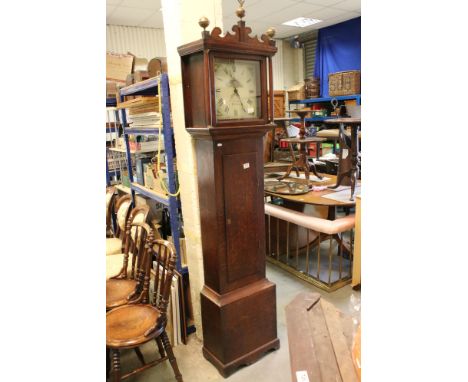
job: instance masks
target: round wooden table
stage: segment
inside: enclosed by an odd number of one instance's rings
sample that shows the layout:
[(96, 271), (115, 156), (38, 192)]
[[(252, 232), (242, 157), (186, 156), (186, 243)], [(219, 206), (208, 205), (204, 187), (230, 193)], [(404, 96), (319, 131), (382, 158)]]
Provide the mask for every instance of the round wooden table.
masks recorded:
[[(281, 194), (277, 194), (265, 191), (265, 194), (281, 198), (288, 201), (298, 204), (308, 204), (313, 205), (333, 207), (338, 206), (350, 207), (355, 205), (355, 201), (347, 200), (349, 201), (339, 201), (327, 198), (323, 198), (323, 196), (332, 193), (337, 192), (332, 189), (326, 189), (322, 191), (310, 191), (306, 194), (295, 195)], [(324, 177), (330, 178), (331, 179), (321, 182), (313, 181), (312, 179), (308, 181), (314, 185), (321, 186), (327, 186), (335, 184), (337, 178), (335, 175), (325, 174), (320, 174)], [(305, 183), (305, 179), (285, 178), (300, 183)]]

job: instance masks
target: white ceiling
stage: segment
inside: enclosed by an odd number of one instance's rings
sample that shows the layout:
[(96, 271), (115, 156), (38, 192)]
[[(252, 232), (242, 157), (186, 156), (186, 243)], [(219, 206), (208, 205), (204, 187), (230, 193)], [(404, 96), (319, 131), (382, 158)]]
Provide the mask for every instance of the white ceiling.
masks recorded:
[[(277, 31), (276, 37), (284, 38), (308, 31), (325, 27), (360, 16), (361, 12), (361, 0), (246, 0), (244, 7), (246, 11), (245, 21), (252, 29), (254, 34), (260, 34), (266, 31), (272, 25)], [(107, 6), (106, 24), (160, 28), (163, 28), (163, 24), (160, 0), (106, 0)], [(235, 11), (238, 7), (238, 0), (222, 0), (223, 6), (223, 22), (226, 30), (238, 21)], [(282, 23), (301, 16), (323, 20), (323, 22), (304, 28), (300, 28), (282, 25)]]

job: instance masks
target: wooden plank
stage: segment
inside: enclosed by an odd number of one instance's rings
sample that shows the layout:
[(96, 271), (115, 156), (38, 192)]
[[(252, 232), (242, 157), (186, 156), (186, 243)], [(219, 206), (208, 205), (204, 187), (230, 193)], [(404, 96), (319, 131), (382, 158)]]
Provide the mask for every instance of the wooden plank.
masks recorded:
[(285, 307), (286, 315), (288, 337), (290, 358), (292, 378), (293, 382), (297, 382), (296, 371), (306, 371), (310, 382), (322, 381), (319, 362), (315, 354), (315, 350), (313, 342), (310, 337), (309, 333), (310, 329), (307, 317), (307, 307), (321, 296), (317, 293), (311, 294), (303, 292), (297, 295), (292, 302)]
[(286, 316), (292, 377), (292, 382), (298, 382), (296, 372), (302, 371), (306, 372), (310, 382), (355, 382), (359, 380), (355, 371), (350, 350), (352, 341), (352, 319), (339, 311), (330, 303), (322, 299), (318, 293), (301, 292), (286, 307)]
[(319, 301), (324, 314), (324, 316), (333, 347), (336, 359), (343, 382), (358, 382), (357, 378), (352, 360), (352, 356), (349, 348), (347, 342), (345, 335), (344, 335), (340, 317), (337, 311), (332, 304), (324, 300)]
[(319, 362), (322, 377), (321, 382), (342, 382), (342, 380), (332, 343), (325, 319), (321, 303), (317, 303), (308, 313), (308, 321), (313, 344), (315, 349), (315, 353)]
[(356, 221), (355, 225), (354, 248), (353, 261), (352, 282), (351, 284), (353, 287), (359, 285), (361, 282), (361, 197), (359, 194), (356, 198)]

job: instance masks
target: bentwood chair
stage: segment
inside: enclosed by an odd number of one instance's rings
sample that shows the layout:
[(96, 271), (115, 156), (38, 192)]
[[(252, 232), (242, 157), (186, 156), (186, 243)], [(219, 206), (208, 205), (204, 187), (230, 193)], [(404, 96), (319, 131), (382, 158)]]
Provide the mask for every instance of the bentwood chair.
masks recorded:
[[(108, 278), (115, 275), (120, 272), (123, 261), (125, 249), (125, 244), (128, 236), (126, 231), (126, 227), (128, 223), (141, 223), (146, 222), (149, 211), (149, 206), (144, 205), (133, 208), (127, 218), (120, 236), (121, 245), (122, 249), (118, 252), (117, 251), (107, 252), (106, 255), (106, 277)], [(134, 237), (136, 228), (134, 226), (131, 230), (131, 233)], [(107, 246), (106, 251), (110, 248)]]
[[(141, 222), (132, 222), (130, 218), (127, 223), (126, 232), (125, 249), (119, 273), (109, 278), (106, 282), (106, 311), (128, 303), (148, 303), (148, 286), (144, 287), (145, 276), (148, 280), (149, 265), (146, 259), (146, 255), (153, 242), (153, 232), (147, 223)], [(131, 212), (137, 214), (135, 210), (140, 209), (145, 207), (138, 207)], [(115, 256), (110, 257), (115, 259)]]
[(106, 255), (111, 255), (115, 254), (122, 253), (124, 244), (123, 242), (123, 238), (125, 231), (125, 227), (129, 216), (132, 200), (131, 195), (124, 195), (117, 200), (115, 204), (116, 220), (117, 220), (116, 229), (114, 233), (114, 237), (106, 239)]
[(113, 235), (112, 217), (115, 199), (116, 197), (115, 191), (115, 187), (111, 186), (111, 187), (106, 188), (106, 238), (108, 237), (112, 237)]
[[(111, 370), (111, 358), (112, 362), (113, 381), (118, 382), (127, 377), (147, 369), (169, 359), (177, 381), (182, 382), (183, 380), (166, 331), (167, 311), (175, 265), (175, 251), (173, 245), (167, 241), (161, 240), (154, 240), (153, 244), (146, 254), (146, 259), (151, 270), (150, 274), (154, 273), (154, 283), (150, 304), (129, 304), (113, 309), (107, 313), (106, 320), (107, 376)], [(137, 354), (142, 366), (124, 375), (121, 376), (120, 351), (124, 349), (136, 349), (144, 344), (154, 340), (158, 348), (160, 357), (146, 363), (142, 354)], [(149, 280), (143, 286), (149, 285)]]

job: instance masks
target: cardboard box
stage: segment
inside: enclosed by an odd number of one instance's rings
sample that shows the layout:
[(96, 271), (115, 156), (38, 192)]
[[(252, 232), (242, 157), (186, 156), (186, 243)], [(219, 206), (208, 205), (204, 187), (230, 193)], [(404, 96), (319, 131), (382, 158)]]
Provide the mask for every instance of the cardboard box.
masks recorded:
[[(136, 72), (128, 74), (126, 78), (126, 81), (125, 86), (128, 86), (142, 81), (150, 78), (147, 71), (136, 71)], [(135, 99), (138, 98), (142, 98), (142, 96), (124, 96), (125, 100)]]
[(116, 82), (114, 81), (106, 81), (106, 98), (116, 98), (118, 94), (118, 86)]
[(134, 58), (132, 55), (117, 54), (109, 53), (109, 51), (106, 55), (106, 80), (113, 81), (121, 83), (125, 83), (128, 74), (132, 73), (132, 70)]

